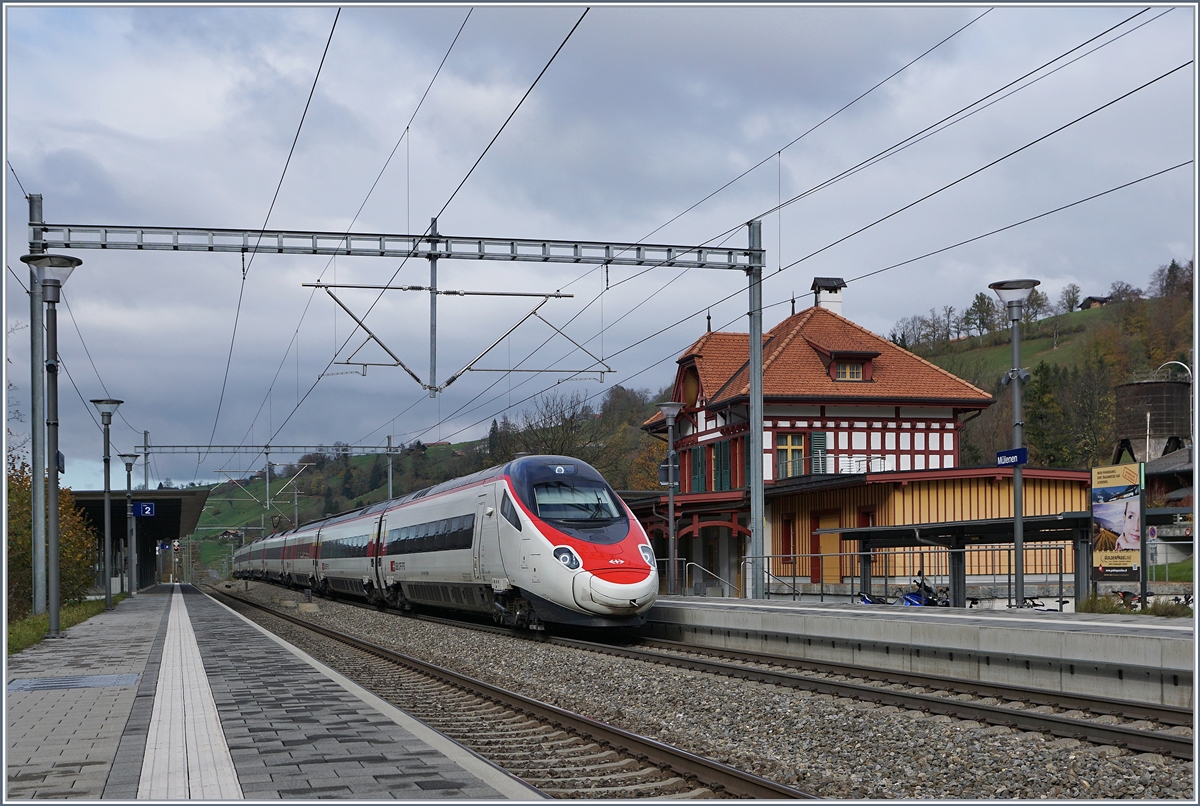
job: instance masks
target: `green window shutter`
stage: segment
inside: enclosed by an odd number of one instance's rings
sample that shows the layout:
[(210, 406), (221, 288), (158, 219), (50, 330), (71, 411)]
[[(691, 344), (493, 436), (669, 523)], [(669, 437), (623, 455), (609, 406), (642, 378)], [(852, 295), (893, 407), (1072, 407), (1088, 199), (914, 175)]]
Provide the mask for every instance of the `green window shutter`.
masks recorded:
[(742, 439), (744, 462), (744, 473), (743, 477), (744, 481), (744, 486), (749, 487), (750, 485), (750, 441), (748, 436)]
[(810, 435), (812, 462), (812, 468), (811, 472), (815, 474), (823, 474), (828, 472), (826, 468), (826, 440), (827, 436), (825, 432), (812, 432)]
[(725, 491), (730, 489), (730, 441), (722, 441), (713, 445), (714, 479), (714, 491)]

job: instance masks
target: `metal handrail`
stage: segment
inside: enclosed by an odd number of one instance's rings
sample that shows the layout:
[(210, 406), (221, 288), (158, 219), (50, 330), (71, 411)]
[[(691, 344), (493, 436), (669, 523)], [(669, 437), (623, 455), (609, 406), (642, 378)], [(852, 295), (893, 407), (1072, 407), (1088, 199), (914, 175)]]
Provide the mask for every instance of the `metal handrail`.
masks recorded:
[[(916, 565), (924, 565), (924, 561), (913, 554), (930, 555), (934, 568), (942, 567), (944, 560), (939, 562), (938, 557), (958, 553), (965, 555), (977, 554), (1006, 555), (1006, 560), (989, 562), (999, 571), (1000, 579), (1008, 583), (1008, 601), (1010, 607), (1019, 606), (1012, 603), (1012, 548), (999, 546), (942, 547), (923, 546), (905, 549), (901, 552), (875, 549), (829, 553), (812, 552), (764, 555), (760, 557), (744, 557), (741, 562), (742, 574), (748, 562), (756, 560), (761, 561), (764, 577), (767, 581), (776, 580), (786, 587), (788, 591), (779, 591), (780, 595), (804, 596), (797, 586), (797, 579), (812, 580), (812, 574), (805, 564), (803, 573), (799, 573), (802, 561), (817, 558), (818, 570), (815, 594), (824, 602), (826, 560), (835, 559), (839, 564), (839, 579), (844, 583), (848, 577), (852, 597), (860, 580), (854, 567), (845, 568), (840, 566), (844, 558), (859, 558), (870, 555), (873, 561), (898, 556), (906, 556), (911, 574), (916, 575)], [(1044, 574), (1049, 578), (1058, 577), (1058, 610), (1063, 609), (1066, 546), (1050, 544), (1030, 544), (1025, 547), (1026, 553), (1048, 552), (1057, 556), (1057, 562), (1048, 562)], [(770, 572), (770, 564), (772, 560), (790, 562), (795, 570), (791, 582)], [(944, 567), (939, 571), (927, 572), (926, 578), (936, 584), (948, 575)], [(893, 574), (886, 572), (871, 577), (883, 577), (885, 591)]]
[(737, 591), (741, 599), (742, 589), (730, 582), (722, 578), (708, 569), (694, 562), (689, 562), (685, 565), (684, 572), (685, 579), (687, 579), (688, 569), (694, 567), (706, 573)]
[(773, 574), (769, 571), (765, 571), (768, 581), (773, 580), (777, 581), (784, 585), (787, 585), (791, 590), (794, 602), (797, 596), (801, 595), (801, 591), (796, 587), (794, 580), (789, 583), (788, 580), (781, 578)]

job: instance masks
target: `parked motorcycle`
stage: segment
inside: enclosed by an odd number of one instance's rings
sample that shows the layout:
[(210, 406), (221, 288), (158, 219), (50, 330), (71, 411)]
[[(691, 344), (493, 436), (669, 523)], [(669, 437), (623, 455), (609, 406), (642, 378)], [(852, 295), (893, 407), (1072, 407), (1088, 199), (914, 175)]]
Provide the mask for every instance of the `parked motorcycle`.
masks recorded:
[(905, 592), (892, 603), (903, 606), (926, 606), (949, 607), (949, 592), (947, 587), (939, 587), (936, 591), (926, 582), (922, 571), (918, 579), (913, 579), (913, 589)]

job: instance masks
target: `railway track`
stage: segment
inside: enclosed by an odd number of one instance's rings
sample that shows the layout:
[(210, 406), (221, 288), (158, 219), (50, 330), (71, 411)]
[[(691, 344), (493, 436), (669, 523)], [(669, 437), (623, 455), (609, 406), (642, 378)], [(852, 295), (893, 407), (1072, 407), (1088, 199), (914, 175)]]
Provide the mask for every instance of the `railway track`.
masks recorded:
[(602, 798), (812, 798), (816, 796), (524, 696), (497, 687), (211, 587), (208, 592), (245, 615), (247, 608), (317, 638), (305, 640), (324, 660), (355, 681), (550, 796), (565, 799)]
[(769, 684), (804, 689), (833, 696), (952, 717), (1189, 760), (1193, 760), (1192, 713), (1185, 709), (1063, 694), (1057, 692), (993, 685), (974, 681), (809, 661), (773, 655), (714, 650), (668, 641), (644, 641), (637, 646), (622, 646), (549, 636), (543, 640), (595, 652)]
[(952, 678), (732, 650), (722, 650), (657, 639), (642, 639), (634, 646), (541, 635), (531, 638), (528, 634), (506, 628), (427, 616), (418, 618), (546, 642), (587, 651), (770, 684), (808, 690), (817, 693), (1017, 729), (1188, 760), (1194, 759), (1193, 714), (1188, 709), (1101, 698), (1091, 698), (1051, 691)]

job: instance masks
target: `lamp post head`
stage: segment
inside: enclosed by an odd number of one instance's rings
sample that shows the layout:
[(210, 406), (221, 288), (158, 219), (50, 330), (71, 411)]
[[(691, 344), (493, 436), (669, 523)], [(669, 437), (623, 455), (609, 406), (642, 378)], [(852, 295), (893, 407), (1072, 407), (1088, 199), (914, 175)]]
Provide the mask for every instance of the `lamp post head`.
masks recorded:
[(19, 259), (37, 269), (38, 280), (43, 286), (43, 298), (45, 302), (56, 303), (60, 300), (59, 291), (74, 269), (82, 264), (82, 260), (73, 256), (44, 253), (24, 255)]
[(676, 418), (684, 407), (684, 403), (671, 401), (657, 404), (657, 407), (663, 415), (667, 422), (668, 426), (672, 426)]
[(91, 402), (102, 416), (102, 422), (106, 425), (110, 424), (112, 415), (123, 402), (122, 400), (108, 399), (92, 399)]
[(1000, 281), (989, 284), (989, 288), (993, 289), (1000, 300), (1008, 307), (1011, 319), (1015, 320), (1019, 319), (1021, 309), (1035, 287), (1040, 285), (1040, 281), (1032, 279), (1019, 279), (1015, 280)]
[(119, 454), (119, 457), (125, 465), (128, 473), (130, 473), (134, 464), (139, 460), (141, 454)]

